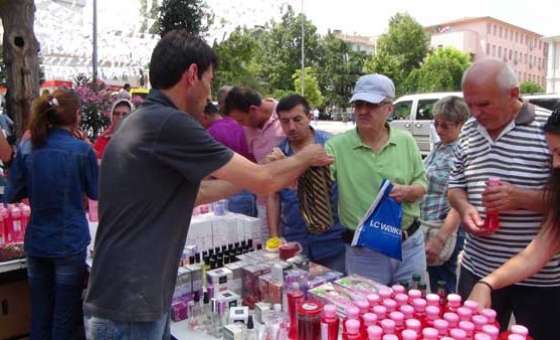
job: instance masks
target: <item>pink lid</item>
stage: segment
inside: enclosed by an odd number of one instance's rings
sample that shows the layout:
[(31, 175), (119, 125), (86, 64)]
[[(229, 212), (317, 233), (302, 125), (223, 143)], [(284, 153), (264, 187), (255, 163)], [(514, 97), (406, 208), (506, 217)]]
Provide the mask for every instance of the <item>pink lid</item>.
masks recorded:
[(467, 334), (463, 329), (455, 328), (453, 329), (451, 329), (450, 333), (451, 337), (455, 338), (456, 339), (465, 339), (467, 338)]
[(394, 321), (390, 319), (385, 319), (381, 321), (381, 326), (386, 333), (394, 331), (396, 325)]
[(472, 316), (472, 310), (468, 308), (464, 307), (461, 307), (457, 309), (457, 313), (461, 319), (461, 320), (468, 321), (469, 321)]
[(408, 303), (408, 299), (409, 299), (408, 295), (403, 293), (399, 293), (395, 295), (395, 300), (399, 303), (397, 304), (403, 305)]
[(423, 312), (425, 309), (427, 304), (425, 300), (421, 298), (417, 298), (413, 300), (413, 305), (417, 312)]
[(391, 298), (393, 294), (393, 290), (390, 288), (384, 288), (379, 291), (379, 295), (384, 299)]
[(345, 309), (347, 319), (354, 319), (358, 318), (360, 312), (359, 308), (354, 306), (350, 306)]
[(489, 177), (487, 181), (487, 185), (492, 186), (496, 186), (501, 184), (501, 179), (499, 177), (491, 176), (493, 177)]
[(383, 330), (381, 327), (374, 325), (373, 326), (369, 326), (367, 329), (368, 336), (371, 338), (379, 337), (382, 335), (383, 331)]
[(405, 340), (415, 340), (419, 337), (418, 336), (417, 332), (411, 329), (406, 329), (401, 332), (402, 339)]
[(413, 307), (410, 305), (402, 305), (399, 310), (404, 314), (406, 318), (410, 318), (413, 316), (414, 312), (414, 307)]
[(492, 336), (493, 338), (497, 338), (497, 337), (499, 334), (499, 328), (493, 325), (485, 325), (482, 327), (482, 331), (487, 334)]
[(378, 306), (374, 306), (373, 311), (378, 317), (378, 319), (380, 319), (384, 318), (387, 312), (387, 308), (386, 307), (381, 305), (376, 305)]
[(466, 307), (472, 310), (473, 312), (477, 312), (479, 307), (479, 303), (475, 301), (471, 300), (466, 300), (464, 303), (464, 307)]
[(441, 340), (457, 340), (453, 338), (451, 338), (453, 337), (444, 336), (439, 339)]
[(488, 321), (486, 317), (481, 315), (474, 315), (472, 318), (472, 322), (475, 324), (476, 328), (481, 330), (484, 325), (488, 324)]
[(455, 313), (451, 312), (446, 312), (448, 313), (444, 313), (443, 318), (451, 324), (456, 325), (457, 325), (460, 320), (459, 316)]
[(387, 334), (383, 336), (382, 340), (399, 340), (397, 335), (392, 334)]
[(422, 333), (425, 339), (426, 338), (437, 338), (437, 337), (439, 334), (438, 330), (437, 330), (434, 328), (428, 327), (423, 329)]
[(460, 321), (459, 324), (459, 328), (460, 328), (464, 330), (468, 333), (470, 333), (474, 332), (475, 327), (473, 323), (469, 321)]
[(396, 325), (403, 325), (405, 317), (404, 314), (398, 311), (395, 311), (390, 313), (390, 319), (394, 321), (395, 321)]
[(394, 293), (398, 294), (403, 293), (407, 292), (406, 291), (405, 287), (401, 285), (397, 284), (391, 287)]
[(429, 293), (431, 294), (427, 294), (426, 297), (427, 303), (430, 305), (439, 305), (439, 296), (436, 294)]
[(377, 321), (377, 315), (372, 313), (365, 313), (362, 317), (364, 321), (365, 326), (369, 326), (374, 325)]
[(383, 305), (387, 308), (387, 311), (392, 312), (390, 311), (395, 311), (397, 307), (397, 303), (395, 300), (391, 299), (387, 299), (383, 301)]
[(359, 309), (359, 312), (362, 314), (366, 313), (369, 309), (369, 304), (367, 301), (363, 300), (358, 300), (360, 301), (356, 301), (355, 304)]
[(379, 304), (379, 303), (381, 299), (379, 295), (377, 294), (370, 294), (366, 297), (371, 307), (375, 305)]
[(431, 318), (438, 318), (439, 316), (440, 311), (439, 307), (433, 306), (429, 305), (431, 306), (427, 306), (425, 310), (426, 310), (426, 314)]
[(440, 319), (434, 321), (434, 328), (438, 329), (441, 335), (445, 334), (445, 333), (449, 327), (449, 323), (446, 320)]
[(406, 328), (414, 330), (418, 332), (421, 328), (421, 323), (419, 320), (415, 319), (407, 319), (405, 322)]
[(481, 315), (485, 316), (487, 319), (489, 323), (494, 323), (497, 315), (497, 313), (495, 310), (488, 308), (481, 310)]
[(474, 337), (474, 340), (492, 340), (492, 339), (488, 334), (482, 333), (476, 333)]
[(337, 309), (335, 305), (331, 304), (326, 304), (323, 308), (324, 315), (329, 316), (327, 317), (332, 317), (336, 316)]
[(348, 333), (353, 334), (357, 334), (359, 331), (360, 326), (360, 322), (358, 320), (352, 319), (351, 320), (347, 320), (345, 323), (346, 327)]
[(29, 216), (31, 212), (31, 208), (29, 206), (25, 205), (24, 204), (21, 208), (23, 213), (25, 216)]
[(421, 298), (422, 296), (422, 292), (420, 290), (414, 289), (410, 289), (412, 290), (409, 290), (408, 294), (412, 299)]
[(526, 337), (529, 333), (528, 329), (524, 326), (520, 325), (512, 325), (510, 329), (511, 333), (516, 334), (522, 335)]
[(21, 216), (21, 209), (15, 206), (10, 208), (10, 212), (13, 217), (17, 218)]
[(447, 298), (448, 304), (449, 304), (454, 307), (459, 307), (461, 304), (461, 296), (457, 294), (448, 294)]
[(527, 338), (522, 335), (518, 334), (510, 334), (507, 339), (508, 340), (524, 340)]

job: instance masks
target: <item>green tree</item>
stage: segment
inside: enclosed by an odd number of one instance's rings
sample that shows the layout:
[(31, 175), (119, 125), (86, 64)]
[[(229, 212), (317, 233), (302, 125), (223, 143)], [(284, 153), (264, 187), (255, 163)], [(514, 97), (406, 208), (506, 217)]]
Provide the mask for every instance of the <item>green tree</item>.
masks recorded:
[(259, 67), (256, 56), (259, 52), (258, 31), (245, 28), (238, 27), (230, 34), (228, 38), (219, 44), (215, 43), (214, 48), (218, 56), (220, 64), (215, 73), (215, 77), (213, 83), (215, 94), (220, 87), (226, 85), (237, 85), (250, 87), (260, 92), (264, 91), (263, 81), (259, 76)]
[[(307, 100), (311, 106), (315, 108), (319, 107), (323, 104), (324, 98), (322, 95), (317, 78), (315, 69), (311, 67), (305, 67), (304, 82), (304, 95)], [(293, 76), (294, 91), (297, 93), (301, 93), (301, 87), (302, 83), (301, 78), (301, 70), (294, 72)]]
[(461, 88), (461, 82), (464, 71), (470, 66), (471, 62), (469, 55), (450, 47), (437, 49), (428, 55), (425, 59), (421, 67), (412, 71), (404, 84), (409, 88), (409, 92), (427, 92), (450, 91), (459, 91)]
[(142, 32), (146, 32), (146, 31), (148, 27), (148, 21), (147, 4), (147, 0), (140, 0), (140, 15), (142, 22), (140, 30)]
[(321, 51), (318, 63), (318, 69), (322, 71), (316, 73), (319, 83), (320, 88), (325, 100), (322, 104), (330, 109), (348, 107), (348, 101), (351, 96), (352, 90), (358, 77), (363, 74), (363, 69), (367, 56), (364, 52), (354, 52), (348, 44), (329, 32), (321, 41)]
[(376, 52), (366, 64), (364, 69), (369, 72), (383, 73), (391, 78), (395, 83), (397, 89), (397, 93), (403, 93), (405, 90), (405, 82), (412, 70), (418, 68), (429, 51), (430, 36), (416, 20), (408, 14), (404, 13), (398, 13), (390, 19), (388, 32), (384, 34), (378, 39)]
[(257, 59), (260, 66), (259, 72), (267, 81), (268, 89), (268, 93), (278, 89), (287, 90), (292, 90), (293, 82), (292, 76), (296, 70), (301, 69), (301, 56), (302, 34), (301, 29), (302, 19), (304, 26), (304, 42), (305, 66), (316, 66), (320, 51), (319, 46), (319, 37), (316, 26), (303, 15), (297, 15), (289, 5), (280, 22), (270, 21), (264, 28), (259, 40), (261, 52)]
[(194, 34), (204, 36), (207, 32), (213, 21), (214, 17), (213, 13), (207, 4), (205, 0), (164, 0), (158, 9), (159, 13), (156, 21), (150, 30), (150, 33), (157, 34), (163, 36), (168, 32), (177, 29), (181, 29)]
[(526, 81), (520, 84), (520, 92), (524, 94), (541, 93), (545, 91), (543, 87), (540, 85), (536, 83), (530, 81)]

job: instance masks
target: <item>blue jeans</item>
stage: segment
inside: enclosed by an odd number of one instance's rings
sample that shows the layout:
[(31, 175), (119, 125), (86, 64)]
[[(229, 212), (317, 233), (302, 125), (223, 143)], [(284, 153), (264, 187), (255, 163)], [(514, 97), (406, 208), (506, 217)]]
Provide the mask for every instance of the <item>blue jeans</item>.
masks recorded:
[(169, 314), (165, 313), (160, 319), (154, 321), (144, 322), (136, 322), (118, 321), (99, 318), (85, 313), (84, 318), (87, 340), (163, 340), (170, 339)]
[(253, 217), (257, 217), (256, 204), (256, 199), (254, 195), (248, 191), (242, 191), (228, 198), (228, 210), (235, 213), (238, 213)]
[(429, 275), (431, 292), (437, 292), (437, 282), (441, 280), (446, 282), (446, 289), (448, 293), (455, 293), (457, 290), (457, 278), (458, 256), (463, 247), (465, 236), (463, 229), (460, 226), (457, 235), (457, 241), (453, 252), (448, 261), (439, 266), (428, 266), (427, 268)]
[(36, 257), (27, 257), (28, 271), (28, 278), (31, 289), (31, 307), (32, 311), (31, 318), (31, 340), (37, 340), (51, 339), (56, 340), (62, 340), (82, 338), (79, 333), (82, 328), (78, 326), (81, 321), (81, 295), (83, 290), (86, 270), (86, 250), (76, 255), (56, 258)]
[(346, 246), (346, 267), (348, 274), (357, 274), (374, 280), (385, 285), (389, 285), (403, 281), (411, 281), (413, 274), (419, 274), (425, 277), (426, 263), (424, 236), (420, 230), (418, 230), (402, 244), (402, 262), (377, 252), (364, 247), (356, 247)]

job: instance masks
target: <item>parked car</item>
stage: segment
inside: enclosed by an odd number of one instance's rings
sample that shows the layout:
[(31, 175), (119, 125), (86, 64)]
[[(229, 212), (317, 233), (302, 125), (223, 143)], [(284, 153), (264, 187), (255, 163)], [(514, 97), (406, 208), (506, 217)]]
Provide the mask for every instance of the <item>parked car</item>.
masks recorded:
[[(462, 92), (438, 92), (434, 93), (429, 93), (405, 95), (395, 100), (394, 105), (394, 112), (391, 118), (390, 124), (392, 127), (404, 129), (410, 132), (417, 142), (422, 155), (425, 156), (430, 152), (434, 143), (438, 138), (433, 127), (433, 106), (438, 100), (447, 96), (456, 96), (463, 97)], [(560, 105), (560, 95), (524, 95), (524, 99), (538, 106), (551, 110)]]

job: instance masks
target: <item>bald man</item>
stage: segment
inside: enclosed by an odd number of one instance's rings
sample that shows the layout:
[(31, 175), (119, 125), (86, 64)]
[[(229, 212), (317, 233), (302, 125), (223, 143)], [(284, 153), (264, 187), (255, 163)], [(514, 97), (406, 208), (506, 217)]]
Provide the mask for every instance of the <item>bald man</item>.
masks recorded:
[[(538, 232), (544, 216), (543, 188), (548, 183), (550, 156), (542, 128), (550, 112), (523, 101), (519, 98), (519, 87), (515, 74), (508, 65), (496, 60), (484, 60), (474, 64), (464, 73), (462, 85), (464, 97), (473, 117), (465, 124), (460, 138), (454, 166), (449, 181), (449, 202), (461, 215), (467, 235), (465, 243), (458, 290), (464, 299), (468, 296), (474, 285), (481, 285), (492, 291), (492, 306), (498, 313), (498, 319), (503, 329), (507, 328), (512, 311), (518, 323), (528, 326), (535, 339), (557, 339), (552, 326), (560, 311), (560, 257), (555, 257), (538, 273), (516, 285), (496, 290), (481, 278), (493, 271), (529, 244)], [(486, 213), (491, 211), (499, 213), (500, 227), (494, 232), (485, 226)], [(499, 177), (502, 185), (492, 187), (485, 185), (490, 177)]]

